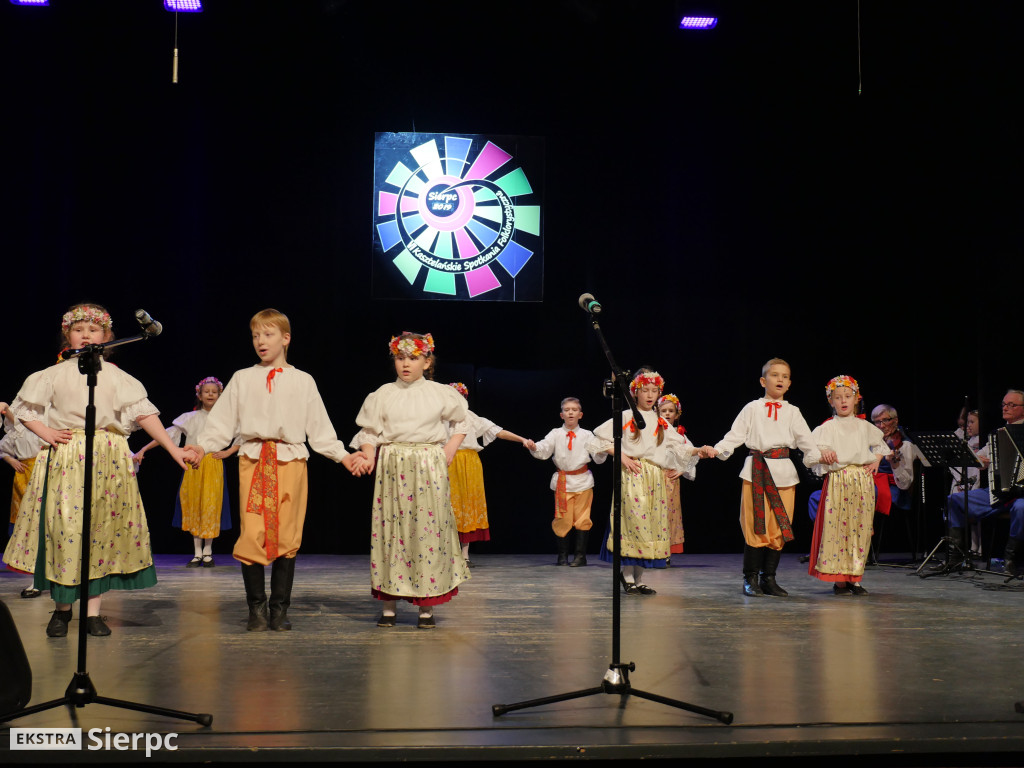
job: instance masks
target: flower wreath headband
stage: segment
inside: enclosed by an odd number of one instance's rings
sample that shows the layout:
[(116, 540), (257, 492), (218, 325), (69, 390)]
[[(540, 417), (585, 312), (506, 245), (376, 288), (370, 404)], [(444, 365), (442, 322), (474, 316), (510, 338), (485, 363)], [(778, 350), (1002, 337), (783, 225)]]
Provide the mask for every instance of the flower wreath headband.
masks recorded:
[(657, 404), (659, 408), (666, 402), (670, 402), (674, 404), (677, 410), (677, 411), (681, 411), (681, 406), (679, 398), (674, 394), (669, 393), (663, 396), (658, 399)]
[(664, 387), (664, 379), (659, 373), (653, 371), (651, 372), (641, 372), (635, 377), (630, 384), (630, 393), (635, 397), (636, 393), (640, 388), (649, 384), (653, 384), (657, 386), (660, 392)]
[(449, 384), (449, 385), (462, 395), (462, 396), (468, 400), (468, 396), (469, 394), (468, 389), (464, 383), (460, 382), (453, 382)]
[(222, 393), (224, 389), (224, 386), (222, 382), (215, 377), (210, 376), (203, 379), (196, 385), (195, 390), (197, 397), (199, 396), (204, 385), (214, 383)]
[(859, 385), (857, 381), (848, 375), (840, 375), (831, 379), (826, 386), (826, 398), (830, 398), (832, 393), (839, 387), (847, 387), (854, 391), (858, 400), (862, 399), (859, 389)]
[(401, 337), (392, 337), (389, 345), (390, 353), (394, 356), (406, 356), (415, 358), (424, 355), (428, 355), (433, 353), (435, 348), (433, 338), (430, 333), (425, 334), (421, 339), (411, 337), (410, 332), (404, 332)]
[(107, 330), (112, 330), (112, 321), (109, 313), (92, 306), (77, 306), (65, 313), (62, 318), (62, 329), (66, 334), (74, 324), (84, 321), (94, 323)]

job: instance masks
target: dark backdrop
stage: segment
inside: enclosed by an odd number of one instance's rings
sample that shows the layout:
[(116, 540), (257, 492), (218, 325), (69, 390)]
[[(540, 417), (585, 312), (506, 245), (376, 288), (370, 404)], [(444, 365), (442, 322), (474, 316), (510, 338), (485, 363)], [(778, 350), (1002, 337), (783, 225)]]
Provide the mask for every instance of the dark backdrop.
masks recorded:
[[(386, 341), (400, 330), (432, 331), (438, 341), (440, 380), (466, 380), (473, 410), (520, 434), (538, 438), (558, 422), (558, 401), (570, 392), (583, 398), (586, 427), (609, 417), (600, 389), (608, 368), (576, 297), (589, 290), (604, 304), (602, 326), (622, 366), (655, 365), (682, 400), (685, 425), (696, 442), (716, 442), (745, 402), (759, 396), (759, 366), (777, 354), (793, 364), (791, 399), (814, 425), (829, 415), (822, 386), (839, 372), (859, 378), (869, 405), (888, 400), (915, 429), (951, 428), (964, 396), (981, 405), (986, 428), (995, 424), (1004, 388), (1022, 385), (1020, 334), (1020, 3), (983, 0), (970, 5), (918, 0), (860, 2), (862, 91), (859, 95), (857, 2), (726, 3), (715, 31), (679, 32), (677, 2), (612, 3), (569, 0), (499, 3), (386, 3), (333, 0), (209, 0), (204, 14), (179, 16), (180, 84), (169, 82), (176, 21), (156, 0), (54, 0), (47, 10), (0, 5), (3, 162), (0, 216), (7, 337), (0, 396), (10, 400), (25, 376), (53, 361), (61, 314), (73, 302), (92, 299), (110, 307), (121, 336), (134, 331), (131, 312), (142, 306), (166, 326), (158, 340), (122, 350), (118, 363), (142, 380), (167, 421), (190, 407), (194, 382), (254, 363), (247, 319), (269, 305), (293, 320), (292, 363), (313, 373), (340, 435), (349, 440), (362, 397), (391, 376)], [(546, 142), (545, 300), (529, 304), (370, 301), (372, 134), (413, 130), (538, 135)], [(494, 538), (481, 552), (543, 551), (549, 547), (550, 467), (503, 441), (483, 453)], [(305, 551), (366, 552), (371, 483), (314, 456)], [(737, 551), (738, 460), (703, 462), (683, 498), (688, 551)], [(179, 471), (157, 451), (139, 475), (157, 551), (188, 551), (188, 541), (168, 524)], [(609, 471), (598, 469), (597, 518), (608, 507)], [(806, 547), (810, 530), (800, 511), (796, 525)]]

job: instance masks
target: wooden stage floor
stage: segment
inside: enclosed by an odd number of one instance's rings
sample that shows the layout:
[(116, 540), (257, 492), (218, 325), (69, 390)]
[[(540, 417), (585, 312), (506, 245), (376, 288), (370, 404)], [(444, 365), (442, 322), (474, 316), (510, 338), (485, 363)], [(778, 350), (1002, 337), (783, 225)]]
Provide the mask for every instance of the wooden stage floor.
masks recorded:
[[(557, 568), (551, 555), (476, 555), (471, 579), (453, 602), (438, 609), (435, 630), (416, 629), (414, 608), (400, 604), (398, 627), (376, 628), (378, 604), (369, 597), (367, 557), (299, 555), (289, 632), (248, 633), (240, 569), (225, 555), (213, 569), (184, 569), (188, 556), (158, 556), (158, 587), (137, 593), (109, 593), (102, 607), (114, 634), (89, 640), (87, 670), (100, 695), (213, 716), (212, 727), (95, 704), (78, 709), (58, 708), (10, 721), (6, 726), (108, 728), (115, 733), (177, 733), (177, 751), (156, 752), (152, 760), (187, 762), (352, 762), (477, 760), (698, 758), (740, 761), (758, 756), (784, 756), (807, 761), (855, 755), (882, 763), (941, 765), (1024, 765), (1024, 716), (1014, 709), (1024, 697), (1024, 583), (981, 573), (920, 578), (907, 568), (870, 567), (864, 580), (869, 597), (833, 596), (831, 586), (809, 577), (796, 552), (785, 554), (779, 577), (790, 598), (746, 598), (741, 594), (740, 555), (680, 555), (671, 569), (647, 572), (658, 595), (621, 597), (621, 661), (637, 665), (628, 680), (637, 689), (735, 715), (732, 725), (640, 697), (605, 693), (494, 716), (491, 707), (599, 686), (612, 660), (611, 568), (592, 559), (587, 568)], [(0, 578), (0, 594), (13, 613), (33, 671), (33, 705), (62, 696), (77, 666), (77, 605), (68, 638), (50, 640), (43, 632), (53, 606), (47, 596), (27, 601), (16, 597), (28, 578), (5, 571)], [(7, 727), (0, 731), (0, 763), (67, 762), (66, 752), (8, 752)], [(145, 762), (141, 752), (82, 752), (74, 762)]]

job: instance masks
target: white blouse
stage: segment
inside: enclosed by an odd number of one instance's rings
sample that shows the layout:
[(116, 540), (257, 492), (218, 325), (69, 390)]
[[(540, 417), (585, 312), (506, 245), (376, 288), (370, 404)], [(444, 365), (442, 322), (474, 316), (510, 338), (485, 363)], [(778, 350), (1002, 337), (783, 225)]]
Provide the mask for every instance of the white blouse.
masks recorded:
[[(187, 444), (197, 444), (208, 419), (209, 412), (201, 408), (181, 414), (165, 429), (176, 446), (184, 434)], [(240, 436), (236, 435), (230, 446), (241, 445)]]
[[(33, 458), (47, 445), (43, 440), (25, 426), (8, 411), (4, 415), (4, 422), (5, 432), (4, 436), (0, 441), (0, 455), (7, 455), (18, 460)], [(45, 417), (41, 420), (45, 423)]]
[(833, 417), (813, 430), (812, 437), (821, 451), (832, 450), (837, 453), (837, 463), (826, 465), (809, 461), (806, 454), (804, 462), (818, 476), (850, 466), (862, 466), (872, 463), (879, 457), (888, 456), (892, 451), (886, 444), (882, 430), (865, 420), (851, 415)]
[(466, 422), (468, 410), (465, 398), (450, 386), (440, 384), (421, 377), (415, 381), (407, 383), (399, 379), (383, 385), (366, 397), (355, 421), (361, 428), (349, 444), (354, 448), (367, 444), (375, 446), (386, 443), (399, 442), (444, 444), (449, 440), (449, 422), (454, 422), (450, 429), (451, 433), (466, 434), (469, 428)]
[[(85, 425), (85, 414), (89, 397), (87, 377), (80, 372), (74, 359), (61, 362), (29, 376), (11, 406), (13, 414), (23, 422), (39, 421), (54, 429), (82, 429)], [(147, 398), (147, 393), (141, 382), (107, 361), (101, 361), (95, 392), (96, 428), (127, 435), (138, 428), (137, 419), (149, 415), (156, 415), (160, 412)]]
[[(472, 411), (467, 409), (467, 415), (465, 421), (467, 429), (466, 436), (459, 446), (460, 450), (466, 449), (478, 452), (498, 438), (498, 434), (504, 429), (491, 421), (476, 414)], [(449, 436), (454, 433), (455, 423), (449, 423)]]
[[(806, 463), (815, 464), (820, 460), (820, 452), (812, 437), (810, 429), (798, 408), (785, 401), (771, 401), (763, 397), (749, 403), (740, 411), (728, 433), (714, 447), (722, 460), (728, 459), (739, 446), (744, 445), (750, 450), (765, 451), (781, 447), (798, 448), (804, 453)], [(800, 478), (790, 458), (765, 460), (777, 487), (789, 487), (797, 484)], [(751, 471), (752, 459), (748, 454), (739, 475), (743, 480), (752, 481)]]
[(309, 374), (294, 367), (283, 367), (272, 380), (272, 390), (268, 390), (269, 367), (258, 364), (235, 373), (206, 418), (206, 422), (197, 442), (207, 452), (219, 451), (231, 445), (237, 434), (241, 436), (240, 454), (258, 461), (263, 441), (278, 441), (277, 454), (279, 461), (301, 460), (309, 457), (306, 441), (318, 453), (339, 463), (348, 453), (343, 443), (338, 439), (314, 380)]
[[(633, 440), (634, 434), (627, 425), (632, 421), (632, 411), (624, 411), (622, 415), (623, 433), (621, 446), (623, 454), (636, 459), (645, 459), (665, 469), (689, 472), (696, 466), (699, 456), (689, 454), (693, 447), (691, 443), (671, 426), (664, 430), (664, 438), (660, 446), (657, 441), (658, 414), (652, 410), (640, 412), (646, 424), (637, 440)], [(610, 418), (594, 430), (594, 437), (585, 445), (591, 453), (606, 452), (613, 447), (612, 422)]]
[[(578, 427), (574, 430), (573, 445), (571, 452), (568, 447), (568, 429), (564, 426), (552, 430), (540, 441), (536, 442), (536, 449), (530, 452), (534, 457), (540, 460), (551, 458), (558, 469), (564, 471), (573, 471), (585, 466), (592, 460), (600, 465), (609, 457), (607, 453), (599, 452), (592, 455), (587, 449), (587, 443), (593, 441), (594, 435), (591, 431)], [(580, 492), (594, 487), (593, 474), (589, 470), (585, 473), (566, 476), (566, 491), (572, 493)], [(554, 472), (550, 482), (550, 489), (554, 491), (557, 487), (559, 472)]]

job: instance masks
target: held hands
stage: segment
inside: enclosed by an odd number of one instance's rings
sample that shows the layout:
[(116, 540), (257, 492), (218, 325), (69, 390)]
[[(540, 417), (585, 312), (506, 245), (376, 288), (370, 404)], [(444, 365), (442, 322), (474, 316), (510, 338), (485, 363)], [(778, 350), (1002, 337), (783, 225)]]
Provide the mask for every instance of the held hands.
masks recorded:
[(528, 450), (532, 452), (536, 450), (536, 443), (532, 440), (523, 438), (523, 446)]
[(194, 468), (198, 468), (201, 461), (205, 454), (204, 448), (196, 445), (186, 445), (183, 450), (183, 460)]
[(719, 452), (709, 445), (705, 445), (696, 450), (701, 459), (706, 459), (715, 458)]
[(837, 462), (837, 452), (831, 449), (826, 449), (821, 451), (821, 458), (819, 463), (827, 465), (833, 464)]
[(357, 451), (347, 455), (340, 461), (350, 472), (354, 476), (358, 477), (367, 473), (367, 462), (366, 455), (361, 451)]

